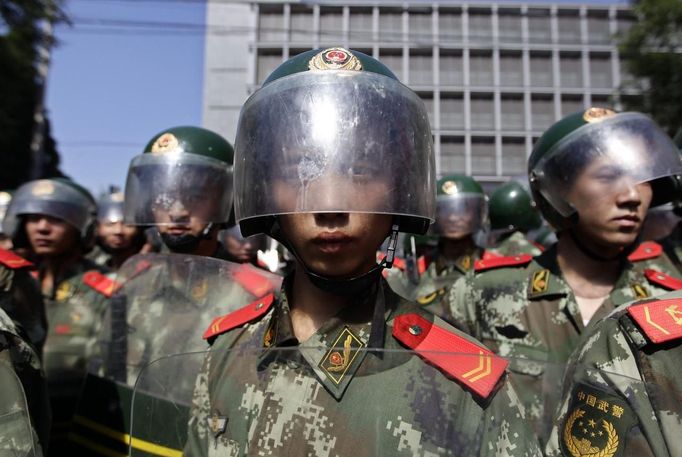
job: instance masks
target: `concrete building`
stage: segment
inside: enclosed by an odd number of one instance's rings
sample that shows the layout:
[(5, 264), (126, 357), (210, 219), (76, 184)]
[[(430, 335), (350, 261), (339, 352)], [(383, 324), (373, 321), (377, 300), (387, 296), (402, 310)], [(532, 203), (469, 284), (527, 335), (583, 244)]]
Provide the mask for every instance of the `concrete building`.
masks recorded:
[(625, 31), (633, 19), (627, 6), (621, 3), (603, 4), (419, 1), (401, 3), (384, 1), (271, 1), (231, 2), (223, 1), (208, 2), (203, 119), (204, 125), (234, 139), (240, 106), (275, 67), (288, 58), (308, 49), (340, 45), (364, 52), (380, 59), (406, 84), (418, 93), (428, 107), (435, 143), (438, 176), (452, 172), (464, 172), (490, 184), (525, 173), (526, 159), (535, 140), (555, 120), (589, 105), (620, 106), (615, 91), (624, 77), (617, 49), (613, 42), (614, 35)]

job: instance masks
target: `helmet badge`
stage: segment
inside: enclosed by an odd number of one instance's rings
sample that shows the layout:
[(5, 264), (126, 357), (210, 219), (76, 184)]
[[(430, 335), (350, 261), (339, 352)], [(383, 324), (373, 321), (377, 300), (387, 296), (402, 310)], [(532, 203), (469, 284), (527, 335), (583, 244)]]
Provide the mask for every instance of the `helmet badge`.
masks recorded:
[(10, 202), (12, 197), (10, 193), (5, 191), (0, 191), (0, 205), (4, 204), (8, 204)]
[(448, 180), (442, 184), (442, 189), (445, 194), (449, 195), (453, 195), (457, 193), (458, 191), (457, 185), (454, 181)]
[(47, 180), (39, 180), (33, 187), (31, 193), (35, 196), (45, 196), (53, 194), (55, 188), (53, 183)]
[(151, 151), (153, 153), (161, 153), (174, 152), (178, 147), (179, 143), (177, 138), (173, 134), (169, 133), (164, 133), (158, 137), (152, 146)]
[(351, 52), (343, 48), (338, 47), (334, 48), (328, 48), (315, 55), (309, 62), (308, 66), (310, 70), (353, 70), (358, 71), (362, 70), (362, 63)]
[(599, 121), (617, 115), (612, 109), (604, 108), (592, 107), (585, 111), (583, 115), (583, 118), (586, 122), (591, 123)]

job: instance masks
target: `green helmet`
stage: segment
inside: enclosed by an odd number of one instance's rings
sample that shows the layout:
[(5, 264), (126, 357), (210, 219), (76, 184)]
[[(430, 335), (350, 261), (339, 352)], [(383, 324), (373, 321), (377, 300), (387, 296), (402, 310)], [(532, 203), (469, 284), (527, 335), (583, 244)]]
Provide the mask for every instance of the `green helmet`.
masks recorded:
[(539, 228), (542, 223), (541, 218), (527, 189), (521, 184), (515, 181), (511, 181), (498, 187), (491, 195), (489, 205), (489, 214), (491, 230), (508, 231), (519, 230), (525, 232)]
[(63, 178), (54, 178), (50, 179), (42, 179), (28, 182), (19, 187), (14, 194), (3, 222), (3, 232), (15, 238), (20, 230), (22, 216), (33, 214), (45, 215), (63, 220), (75, 228), (81, 235), (82, 240), (89, 239), (92, 235), (93, 226), (96, 209), (95, 201), (91, 194), (84, 188), (71, 180)]
[(231, 145), (221, 136), (207, 129), (189, 126), (182, 126), (164, 130), (153, 137), (145, 147), (143, 153), (133, 158), (129, 167), (125, 191), (124, 219), (127, 224), (151, 225), (160, 223), (155, 215), (157, 211), (168, 210), (175, 205), (181, 205), (195, 217), (206, 223), (224, 223), (228, 221), (232, 204), (232, 168), (234, 151)]
[(450, 175), (442, 178), (436, 183), (437, 189), (436, 206), (437, 204), (436, 222), (432, 227), (431, 234), (446, 237), (458, 236), (455, 234), (476, 234), (486, 230), (487, 212), (487, 199), (483, 190), (479, 183), (471, 177), (463, 175)]
[(597, 159), (609, 164), (611, 173), (608, 178), (613, 181), (606, 187), (613, 192), (621, 192), (631, 186), (650, 181), (653, 192), (652, 207), (671, 201), (674, 185), (673, 176), (682, 170), (682, 163), (676, 148), (668, 136), (647, 116), (636, 112), (617, 113), (609, 109), (595, 107), (566, 116), (550, 127), (536, 143), (528, 162), (528, 172), (531, 190), (535, 201), (546, 220), (558, 230), (569, 228), (577, 222), (578, 215), (568, 196), (574, 184), (585, 169)]
[(100, 224), (109, 223), (114, 223), (123, 221), (124, 201), (124, 196), (123, 192), (118, 191), (109, 193), (100, 198), (97, 204), (97, 220)]
[(375, 59), (362, 53), (341, 48), (330, 48), (305, 52), (280, 65), (266, 80), (263, 86), (250, 97), (242, 108), (235, 143), (235, 214), (245, 236), (257, 233), (270, 233), (277, 216), (286, 213), (351, 212), (392, 214), (401, 231), (424, 234), (434, 215), (434, 162), (432, 137), (426, 109), (417, 95), (399, 82), (391, 71)]

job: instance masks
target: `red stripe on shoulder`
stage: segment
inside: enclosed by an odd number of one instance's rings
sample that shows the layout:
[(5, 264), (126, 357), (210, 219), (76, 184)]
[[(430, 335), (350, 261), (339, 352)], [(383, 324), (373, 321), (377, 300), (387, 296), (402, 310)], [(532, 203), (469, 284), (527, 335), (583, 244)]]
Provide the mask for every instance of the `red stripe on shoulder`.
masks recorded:
[(513, 256), (490, 258), (486, 259), (482, 259), (475, 262), (475, 271), (478, 272), (502, 267), (513, 266), (520, 266), (527, 265), (532, 260), (532, 256), (528, 254), (521, 254)]
[(31, 262), (11, 251), (3, 249), (0, 249), (0, 263), (7, 267), (11, 269), (29, 268), (33, 269), (36, 266)]
[(95, 270), (86, 272), (83, 276), (83, 283), (87, 285), (96, 291), (108, 298), (122, 286), (119, 283), (109, 278), (103, 274)]
[(682, 337), (682, 299), (667, 299), (629, 306), (628, 313), (651, 341), (655, 343), (662, 343), (673, 340), (678, 339)]
[(256, 269), (251, 267), (246, 264), (242, 264), (234, 273), (234, 279), (248, 292), (257, 297), (261, 297), (272, 291), (274, 286), (269, 280), (259, 273)]
[(638, 246), (628, 257), (629, 262), (636, 262), (650, 259), (659, 257), (663, 252), (663, 247), (659, 244), (653, 241), (645, 241)]
[(244, 307), (223, 316), (215, 318), (203, 335), (203, 339), (209, 340), (221, 334), (243, 325), (267, 313), (274, 301), (274, 293), (270, 294), (255, 301)]
[(653, 269), (645, 269), (644, 273), (647, 279), (652, 283), (656, 285), (661, 286), (669, 290), (682, 290), (682, 280), (658, 271)]
[(394, 319), (393, 336), (404, 345), (413, 350), (422, 358), (457, 380), (464, 386), (484, 399), (488, 398), (505, 371), (508, 364), (506, 360), (495, 355), (489, 350), (427, 320), (419, 315), (413, 313), (398, 316)]

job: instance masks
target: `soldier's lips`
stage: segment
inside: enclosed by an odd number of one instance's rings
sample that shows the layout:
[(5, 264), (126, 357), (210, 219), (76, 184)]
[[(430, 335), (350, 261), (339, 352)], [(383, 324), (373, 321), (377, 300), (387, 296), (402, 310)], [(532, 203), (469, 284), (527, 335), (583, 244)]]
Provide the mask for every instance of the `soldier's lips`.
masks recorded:
[(634, 227), (638, 226), (641, 222), (641, 220), (638, 216), (634, 215), (627, 215), (616, 217), (612, 219), (619, 227)]
[(324, 253), (332, 254), (337, 253), (343, 250), (354, 241), (353, 237), (344, 234), (340, 232), (323, 232), (312, 240), (313, 244), (317, 246), (318, 249)]
[(40, 247), (48, 247), (53, 245), (54, 243), (54, 241), (49, 239), (35, 239), (33, 243), (37, 246)]

